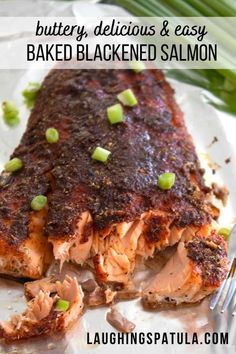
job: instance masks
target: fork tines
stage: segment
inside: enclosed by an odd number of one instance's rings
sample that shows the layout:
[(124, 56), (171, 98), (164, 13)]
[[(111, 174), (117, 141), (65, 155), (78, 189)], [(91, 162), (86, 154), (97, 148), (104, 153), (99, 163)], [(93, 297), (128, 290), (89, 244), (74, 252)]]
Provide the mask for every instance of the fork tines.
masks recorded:
[[(228, 287), (227, 293), (226, 293), (223, 304), (221, 309), (221, 313), (224, 313), (227, 309), (235, 293), (236, 289), (236, 258), (232, 258), (229, 264), (229, 270), (223, 282), (217, 292), (216, 292), (211, 300), (210, 305), (210, 309), (213, 310), (219, 302), (219, 301), (224, 293), (224, 290)], [(235, 305), (232, 315), (236, 315), (236, 307)]]

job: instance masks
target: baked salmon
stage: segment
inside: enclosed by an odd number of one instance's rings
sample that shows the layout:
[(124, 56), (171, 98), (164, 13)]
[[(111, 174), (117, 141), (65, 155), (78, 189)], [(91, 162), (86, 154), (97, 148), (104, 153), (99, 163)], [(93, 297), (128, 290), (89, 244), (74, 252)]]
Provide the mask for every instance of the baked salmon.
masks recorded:
[[(69, 138), (64, 144), (62, 152), (57, 160), (57, 165), (51, 171), (54, 180), (53, 189), (49, 203), (48, 217), (45, 232), (53, 246), (54, 254), (57, 259), (77, 261), (72, 255), (72, 245), (78, 237), (85, 213), (91, 213), (93, 226), (87, 238), (94, 241), (87, 243), (88, 247), (85, 253), (88, 257), (92, 256), (97, 276), (103, 281), (113, 281), (127, 283), (135, 265), (135, 256), (144, 250), (145, 257), (152, 256), (156, 248), (162, 249), (179, 240), (183, 230), (190, 225), (198, 227), (211, 222), (210, 209), (206, 202), (206, 196), (209, 189), (205, 187), (201, 171), (191, 138), (186, 130), (181, 113), (173, 98), (173, 92), (160, 71), (146, 71), (138, 75), (130, 71), (102, 71), (88, 71), (70, 71), (54, 72), (54, 85), (63, 89), (68, 103), (69, 113), (65, 119), (70, 120), (66, 126)], [(118, 125), (109, 125), (105, 109), (115, 103), (117, 94), (130, 86), (138, 100), (138, 105), (132, 108), (125, 107), (125, 122)], [(157, 188), (157, 176), (166, 171), (174, 171), (177, 177), (175, 187), (170, 191), (164, 192)], [(91, 154), (96, 146), (101, 146), (111, 151), (111, 157), (106, 165), (91, 160)], [(132, 247), (127, 247), (127, 241), (133, 232), (137, 235), (132, 237)], [(85, 254), (80, 249), (83, 244), (79, 242), (76, 254)], [(64, 203), (59, 202), (62, 194)], [(89, 245), (91, 245), (91, 252), (89, 255)]]
[[(217, 218), (220, 211), (209, 203), (211, 189), (205, 186), (202, 170), (191, 137), (186, 128), (182, 113), (175, 101), (173, 90), (160, 70), (145, 70), (137, 74), (131, 70), (52, 70), (45, 79), (29, 119), (28, 125), (20, 143), (11, 156), (23, 160), (23, 168), (15, 173), (2, 173), (0, 183), (0, 273), (40, 280), (53, 258), (59, 260), (61, 268), (64, 262), (72, 262), (81, 266), (90, 266), (99, 285), (89, 296), (88, 304), (97, 304), (103, 301), (108, 303), (119, 297), (119, 290), (128, 288), (132, 282), (132, 277), (140, 260), (144, 262), (168, 247), (178, 245), (177, 252), (163, 269), (142, 292), (145, 299), (156, 306), (167, 297), (176, 303), (197, 301), (216, 289), (223, 279), (227, 268), (227, 252), (224, 240), (216, 234), (213, 219)], [(196, 260), (193, 255), (194, 245), (214, 243), (216, 258), (221, 248), (220, 259), (217, 266), (220, 271), (216, 281), (207, 286), (204, 260)], [(107, 108), (117, 103), (117, 94), (131, 88), (138, 102), (134, 107), (123, 106), (125, 120), (118, 124), (110, 124), (107, 118)], [(28, 318), (30, 308), (39, 302), (46, 301), (48, 309), (47, 318), (53, 306), (49, 290), (55, 287), (49, 279), (27, 288), (29, 293), (35, 294), (38, 288), (38, 297), (33, 297), (24, 318)], [(163, 190), (157, 185), (158, 176), (166, 172), (175, 173), (175, 183), (171, 189)], [(39, 212), (31, 211), (30, 204), (33, 197), (40, 194), (47, 195), (48, 204)], [(91, 156), (97, 146), (110, 150), (110, 155), (106, 164), (93, 160)], [(16, 320), (7, 325), (2, 325), (2, 333), (5, 338), (15, 331), (15, 338), (25, 337), (16, 331)], [(49, 144), (45, 138), (45, 132), (50, 127), (56, 128), (60, 137), (57, 143)], [(174, 275), (177, 269), (185, 278), (169, 276), (172, 267)], [(214, 257), (209, 257), (210, 271), (214, 273)], [(184, 295), (196, 281), (196, 286), (189, 296)]]

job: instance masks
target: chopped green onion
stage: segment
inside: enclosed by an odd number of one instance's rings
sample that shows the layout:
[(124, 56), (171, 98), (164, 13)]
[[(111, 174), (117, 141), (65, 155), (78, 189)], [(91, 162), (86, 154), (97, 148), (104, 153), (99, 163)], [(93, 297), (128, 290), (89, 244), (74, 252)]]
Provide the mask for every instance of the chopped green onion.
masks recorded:
[(131, 69), (135, 72), (138, 73), (142, 71), (146, 68), (144, 63), (143, 62), (133, 61), (131, 63), (130, 61), (130, 65), (129, 63)]
[(31, 209), (35, 211), (39, 211), (44, 208), (47, 203), (47, 197), (43, 195), (39, 195), (35, 197), (34, 197), (31, 203)]
[(168, 172), (161, 174), (158, 178), (158, 187), (163, 190), (168, 190), (172, 188), (175, 182), (175, 174), (173, 173)]
[(110, 151), (100, 147), (96, 147), (92, 155), (92, 159), (99, 161), (104, 163), (107, 162), (108, 158), (111, 153)]
[(121, 93), (117, 95), (118, 100), (123, 104), (126, 106), (130, 106), (131, 107), (137, 105), (138, 102), (132, 90), (131, 89), (127, 89), (121, 92)]
[(47, 142), (51, 144), (58, 142), (59, 138), (59, 134), (57, 130), (58, 129), (52, 128), (48, 128), (46, 131), (45, 135), (46, 137)]
[(219, 235), (223, 236), (226, 241), (229, 240), (230, 235), (231, 231), (229, 228), (220, 228), (218, 232)]
[(2, 103), (3, 115), (4, 122), (9, 126), (13, 127), (19, 124), (20, 122), (19, 114), (19, 110), (17, 108), (13, 103), (9, 101), (6, 101)]
[(39, 83), (34, 82), (30, 82), (27, 87), (23, 90), (22, 94), (24, 98), (24, 101), (27, 107), (27, 108), (31, 109), (34, 105), (35, 100), (41, 87), (41, 84)]
[(70, 302), (66, 300), (60, 299), (56, 302), (55, 308), (59, 311), (63, 311), (64, 312), (68, 310), (70, 305)]
[(123, 120), (124, 115), (123, 114), (123, 109), (121, 105), (122, 104), (118, 104), (120, 103), (116, 104), (107, 108), (107, 113), (109, 122), (112, 124), (114, 124), (122, 122)]
[(17, 158), (14, 158), (10, 160), (5, 164), (4, 169), (5, 167), (5, 171), (10, 172), (14, 172), (19, 170), (23, 167), (23, 163), (21, 159)]

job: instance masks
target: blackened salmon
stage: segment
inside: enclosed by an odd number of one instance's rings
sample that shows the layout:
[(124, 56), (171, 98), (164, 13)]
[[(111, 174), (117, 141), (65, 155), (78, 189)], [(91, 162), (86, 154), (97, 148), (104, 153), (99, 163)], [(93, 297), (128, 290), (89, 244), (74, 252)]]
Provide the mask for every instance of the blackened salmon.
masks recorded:
[[(97, 276), (101, 281), (127, 283), (135, 267), (136, 255), (146, 258), (153, 256), (155, 250), (161, 250), (178, 242), (185, 231), (191, 229), (194, 233), (203, 227), (212, 223), (212, 209), (207, 200), (210, 189), (205, 186), (203, 176), (191, 137), (188, 133), (183, 119), (183, 115), (174, 99), (174, 93), (160, 70), (145, 70), (138, 74), (130, 70), (52, 70), (44, 81), (31, 114), (26, 132), (12, 156), (21, 158), (25, 167), (19, 172), (9, 175), (3, 173), (0, 194), (0, 272), (33, 278), (41, 277), (52, 255), (51, 244), (54, 257), (62, 262), (71, 261), (83, 265), (88, 259), (93, 261)], [(132, 89), (138, 101), (135, 107), (124, 107), (125, 120), (120, 124), (111, 125), (107, 118), (107, 107), (117, 103), (117, 94), (128, 88)], [(164, 191), (157, 187), (157, 177), (167, 171), (175, 173), (176, 181), (171, 190)], [(42, 212), (33, 212), (30, 208), (30, 202), (34, 196), (40, 194), (45, 194), (48, 198), (48, 204)], [(106, 164), (92, 160), (91, 155), (98, 145), (112, 152)], [(61, 139), (55, 144), (48, 144), (45, 138), (45, 130), (50, 127), (55, 127), (58, 131)]]

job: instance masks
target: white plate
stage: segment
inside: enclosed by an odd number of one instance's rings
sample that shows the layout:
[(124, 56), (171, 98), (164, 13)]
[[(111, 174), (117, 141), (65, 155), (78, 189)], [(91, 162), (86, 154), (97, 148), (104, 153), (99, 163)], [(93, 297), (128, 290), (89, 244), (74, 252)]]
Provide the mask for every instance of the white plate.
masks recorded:
[[(176, 91), (176, 97), (185, 115), (185, 120), (193, 138), (203, 164), (207, 169), (208, 180), (215, 180), (221, 184), (226, 184), (230, 191), (229, 205), (223, 211), (221, 219), (222, 225), (230, 225), (235, 218), (236, 204), (235, 182), (236, 168), (236, 146), (231, 144), (217, 112), (210, 106), (204, 102), (201, 89), (175, 82), (171, 82)], [(192, 332), (202, 333), (218, 329), (224, 331), (228, 329), (228, 321), (230, 317), (230, 313), (219, 315), (209, 312), (207, 300), (200, 305), (188, 308), (164, 311), (157, 313), (143, 311), (138, 300), (120, 303), (118, 307), (125, 316), (135, 323), (137, 332)], [(93, 348), (93, 353), (107, 353), (111, 350), (115, 353), (121, 352), (126, 353), (142, 353), (147, 350), (151, 353), (167, 353), (189, 353), (189, 346), (155, 345), (140, 346), (136, 345), (111, 345), (87, 346), (86, 341), (86, 332), (90, 332), (91, 338), (94, 332), (113, 332), (114, 330), (105, 320), (106, 309), (88, 310), (81, 320), (66, 336), (62, 341), (56, 342), (56, 349), (48, 352), (53, 353), (88, 353)], [(46, 73), (29, 71), (22, 74), (14, 71), (14, 75), (0, 73), (0, 100), (7, 99), (12, 99), (19, 105), (22, 119), (22, 126), (12, 129), (8, 128), (0, 119), (0, 164), (4, 163), (19, 141), (25, 126), (29, 113), (22, 103), (21, 91), (28, 81), (39, 81)], [(20, 285), (15, 286), (12, 282), (0, 281), (1, 319), (5, 319), (15, 310), (22, 310), (24, 303), (23, 298), (18, 295), (23, 293)], [(27, 344), (27, 354), (31, 350), (35, 353), (46, 353), (48, 344), (53, 340), (37, 340)], [(190, 348), (194, 353), (203, 352), (210, 353), (213, 349), (221, 353), (233, 350), (219, 345), (212, 346), (194, 345)], [(211, 170), (206, 166), (210, 159), (222, 167), (213, 176)], [(3, 75), (7, 82), (7, 86), (14, 88), (11, 94), (3, 89)], [(218, 142), (208, 147), (214, 136), (218, 138)], [(23, 344), (13, 347), (21, 351), (26, 348)], [(233, 341), (234, 330), (230, 330), (230, 340)], [(227, 165), (224, 159), (231, 157), (231, 162)], [(6, 291), (10, 283), (11, 295)], [(236, 128), (236, 120), (231, 123)], [(236, 318), (232, 324), (233, 328), (236, 323)], [(8, 309), (9, 304), (12, 308)]]

